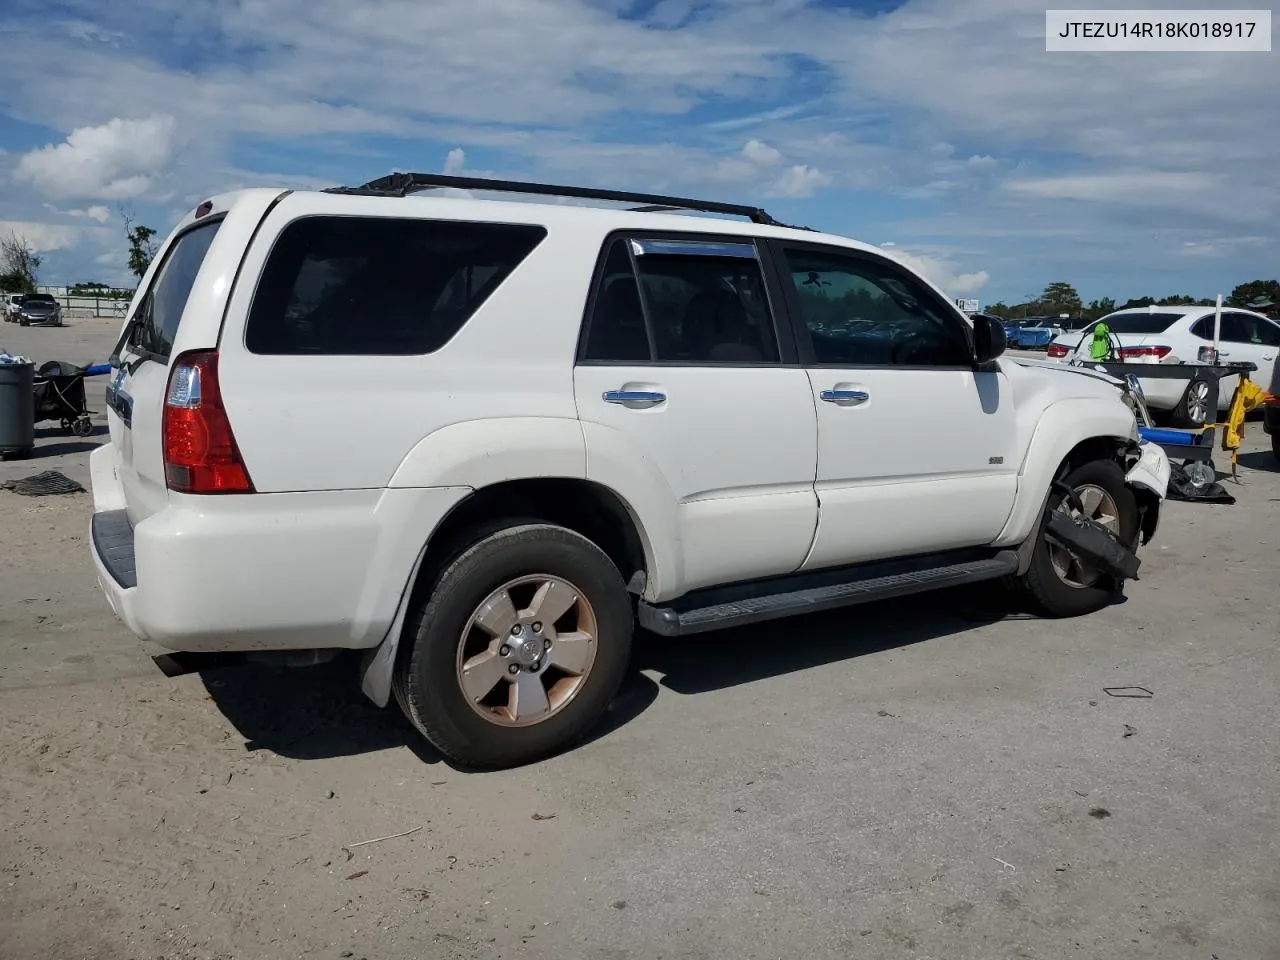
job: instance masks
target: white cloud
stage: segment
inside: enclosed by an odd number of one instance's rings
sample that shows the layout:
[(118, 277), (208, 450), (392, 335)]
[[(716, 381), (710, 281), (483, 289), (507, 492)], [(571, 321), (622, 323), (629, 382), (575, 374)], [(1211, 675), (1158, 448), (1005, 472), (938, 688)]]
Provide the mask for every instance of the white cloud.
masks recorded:
[(831, 183), (831, 178), (821, 171), (803, 164), (797, 164), (785, 171), (765, 192), (766, 196), (793, 198), (811, 197), (817, 190)]
[(33, 251), (43, 253), (63, 250), (74, 246), (82, 236), (82, 228), (70, 226), (23, 221), (0, 220), (0, 237), (6, 238), (13, 235), (25, 241)]
[(741, 155), (750, 162), (764, 166), (772, 166), (782, 161), (782, 155), (780, 151), (757, 139), (751, 139), (741, 149)]
[(110, 217), (110, 211), (106, 206), (98, 205), (90, 206), (84, 209), (75, 209), (61, 210), (51, 204), (44, 204), (46, 208), (55, 213), (80, 219), (92, 219), (99, 223), (106, 223)]
[(958, 264), (946, 255), (928, 252), (913, 253), (889, 241), (880, 245), (887, 255), (899, 261), (937, 286), (949, 296), (957, 297), (975, 294), (989, 283), (990, 276), (986, 270), (962, 272)]
[(449, 175), (457, 175), (461, 174), (465, 166), (466, 156), (464, 149), (454, 147), (447, 155), (442, 173)]
[(100, 126), (86, 126), (74, 130), (63, 143), (36, 149), (22, 156), (15, 171), (15, 178), (32, 184), (47, 194), (55, 196), (124, 199), (136, 197), (146, 192), (171, 158), (175, 123), (172, 116), (157, 116), (141, 120), (115, 118)]

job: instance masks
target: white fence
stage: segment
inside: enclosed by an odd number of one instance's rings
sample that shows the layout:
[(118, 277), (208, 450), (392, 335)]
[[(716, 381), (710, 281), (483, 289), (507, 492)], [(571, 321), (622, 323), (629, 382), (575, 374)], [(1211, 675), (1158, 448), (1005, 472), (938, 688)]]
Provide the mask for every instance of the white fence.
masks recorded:
[(76, 296), (72, 295), (55, 295), (55, 299), (62, 305), (64, 314), (72, 316), (116, 318), (121, 319), (125, 317), (130, 300), (117, 298)]

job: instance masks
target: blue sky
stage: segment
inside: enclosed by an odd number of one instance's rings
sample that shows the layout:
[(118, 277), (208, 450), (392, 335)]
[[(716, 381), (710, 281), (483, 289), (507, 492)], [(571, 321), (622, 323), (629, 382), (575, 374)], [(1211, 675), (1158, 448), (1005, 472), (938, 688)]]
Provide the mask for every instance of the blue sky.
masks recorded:
[(761, 204), (781, 219), (889, 245), (954, 295), (1017, 301), (1058, 279), (1074, 283), (1084, 297), (1225, 293), (1244, 280), (1276, 277), (1280, 204), (1280, 62), (1274, 54), (1051, 54), (1044, 52), (1044, 4), (1011, 0), (361, 0), (136, 0), (132, 2), (9, 0), (0, 14), (0, 232), (15, 230), (45, 252), (44, 282), (127, 279), (119, 207), (163, 231), (207, 195), (238, 186), (360, 183), (394, 169), (450, 171), (674, 193)]

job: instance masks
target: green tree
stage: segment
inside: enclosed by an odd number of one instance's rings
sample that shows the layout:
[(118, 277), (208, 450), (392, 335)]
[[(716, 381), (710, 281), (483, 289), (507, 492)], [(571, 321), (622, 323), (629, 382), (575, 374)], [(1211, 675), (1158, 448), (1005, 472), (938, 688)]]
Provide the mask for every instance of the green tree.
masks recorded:
[(1151, 297), (1140, 297), (1142, 298), (1129, 299), (1117, 309), (1126, 309), (1152, 306), (1156, 304), (1156, 300)]
[(1040, 305), (1046, 313), (1077, 315), (1082, 311), (1081, 299), (1073, 286), (1065, 282), (1055, 282), (1047, 285), (1040, 297)]
[(1087, 307), (1083, 308), (1082, 312), (1085, 317), (1090, 320), (1097, 319), (1112, 312), (1116, 309), (1115, 302), (1113, 298), (1108, 297), (1092, 300)]
[(129, 271), (141, 280), (155, 255), (157, 231), (149, 227), (135, 223), (132, 211), (121, 206), (119, 213), (124, 222), (125, 234), (129, 249), (128, 260)]
[(1260, 298), (1270, 299), (1273, 303), (1280, 304), (1280, 282), (1273, 280), (1255, 280), (1237, 285), (1223, 303), (1227, 305), (1242, 308), (1247, 308), (1248, 304)]
[(990, 315), (1003, 319), (1007, 319), (1013, 316), (1013, 308), (1001, 301), (999, 301), (986, 308), (983, 312)]
[(43, 261), (42, 257), (33, 250), (30, 243), (23, 237), (11, 232), (7, 238), (0, 242), (0, 290), (12, 293), (35, 293), (37, 284), (37, 273)]

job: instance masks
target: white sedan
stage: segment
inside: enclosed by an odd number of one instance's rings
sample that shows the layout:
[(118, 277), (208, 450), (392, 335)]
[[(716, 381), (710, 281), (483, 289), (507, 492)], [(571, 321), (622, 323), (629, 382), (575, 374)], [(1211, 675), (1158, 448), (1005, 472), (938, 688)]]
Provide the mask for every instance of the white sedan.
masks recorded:
[[(1089, 362), (1093, 328), (1104, 321), (1110, 328), (1114, 359), (1126, 363), (1150, 364), (1201, 363), (1201, 348), (1212, 348), (1214, 335), (1215, 307), (1189, 305), (1132, 308), (1111, 313), (1081, 330), (1057, 335), (1046, 350), (1048, 359)], [(1252, 379), (1263, 384), (1269, 383), (1280, 347), (1280, 323), (1253, 311), (1223, 307), (1218, 355), (1223, 363), (1246, 361), (1256, 364), (1258, 371)], [(1208, 383), (1202, 379), (1139, 378), (1150, 410), (1170, 412), (1177, 426), (1197, 426), (1211, 421)], [(1234, 388), (1234, 377), (1219, 382), (1218, 413), (1227, 411)]]

